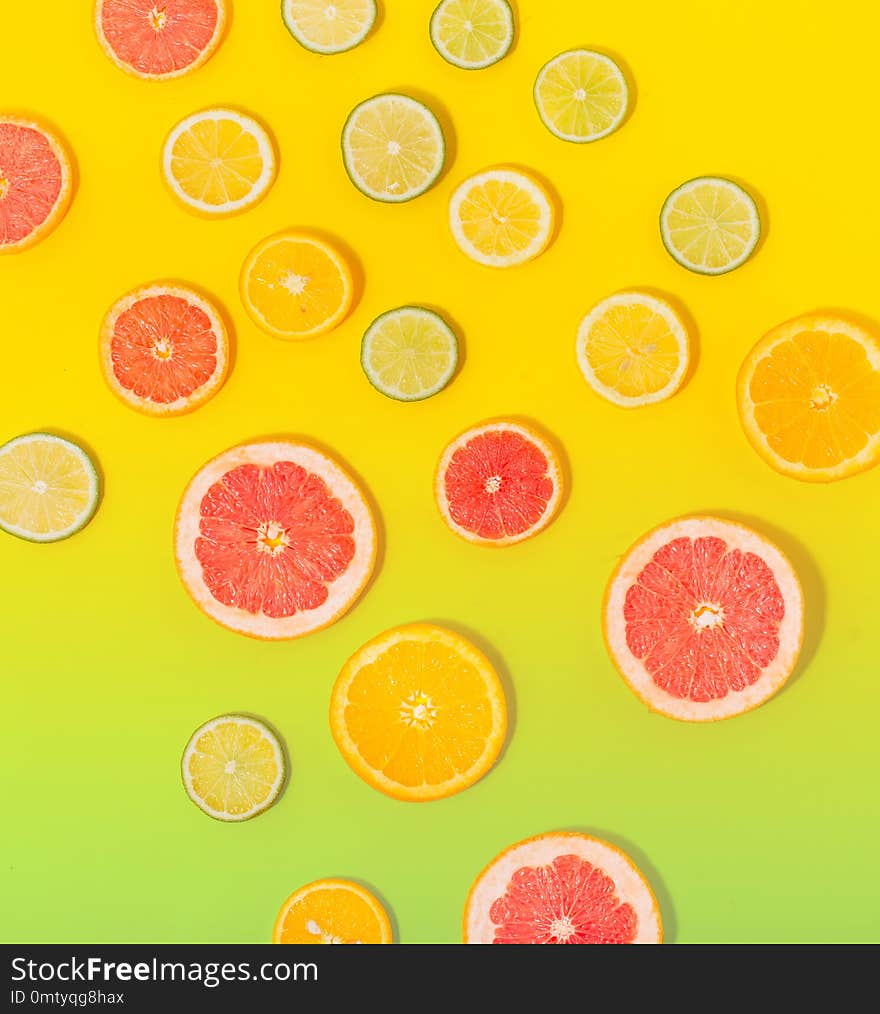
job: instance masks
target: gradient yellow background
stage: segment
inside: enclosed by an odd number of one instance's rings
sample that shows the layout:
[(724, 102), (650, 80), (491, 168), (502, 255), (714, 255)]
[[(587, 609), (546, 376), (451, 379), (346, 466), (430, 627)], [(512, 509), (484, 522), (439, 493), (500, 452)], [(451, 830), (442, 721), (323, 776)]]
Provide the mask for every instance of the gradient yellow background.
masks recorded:
[[(434, 0), (386, 0), (379, 30), (356, 52), (322, 59), (301, 50), (284, 29), (275, 0), (236, 0), (230, 32), (215, 58), (188, 79), (153, 86), (125, 76), (102, 54), (92, 34), (91, 3), (4, 4), (1, 105), (40, 113), (60, 128), (76, 155), (80, 185), (65, 223), (38, 248), (0, 261), (0, 441), (36, 428), (71, 434), (94, 451), (106, 483), (99, 515), (81, 535), (52, 547), (0, 540), (4, 678), (2, 887), (3, 937), (18, 941), (267, 941), (279, 902), (296, 886), (323, 875), (353, 876), (379, 890), (405, 941), (455, 941), (470, 880), (499, 849), (520, 838), (554, 828), (589, 828), (628, 848), (655, 884), (672, 941), (867, 940), (878, 937), (878, 546), (879, 470), (823, 489), (777, 476), (749, 449), (737, 423), (733, 380), (742, 357), (766, 329), (804, 310), (835, 305), (879, 317), (875, 5), (751, 1), (606, 4), (519, 0), (517, 47), (499, 66), (470, 74), (447, 65), (432, 50), (426, 28)], [(617, 677), (603, 647), (598, 616), (605, 582), (618, 557), (643, 531), (676, 514), (708, 510), (751, 521), (790, 553), (807, 590), (807, 639), (799, 672), (784, 692), (753, 714), (714, 726), (688, 726), (650, 715)], [(301, 434), (330, 446), (361, 476), (380, 508), (386, 546), (374, 586), (337, 626), (296, 643), (259, 644), (219, 629), (192, 606), (176, 578), (170, 539), (180, 491), (203, 461), (236, 442), (273, 433)], [(511, 684), (515, 729), (498, 767), (472, 790), (436, 804), (401, 804), (372, 791), (347, 768), (332, 743), (326, 717), (331, 685), (344, 659), (366, 639), (397, 622), (441, 619), (490, 647)], [(164, 276), (190, 281), (213, 293), (235, 322), (235, 368), (219, 396), (191, 417), (164, 421), (137, 416), (105, 390), (97, 361), (97, 330), (106, 307), (128, 288)], [(535, 418), (564, 445), (572, 492), (557, 522), (531, 543), (496, 552), (467, 545), (444, 528), (432, 500), (432, 468), (447, 439), (481, 418), (506, 414)], [(693, 317), (699, 361), (685, 389), (668, 403), (628, 413), (593, 396), (575, 366), (574, 331), (589, 306), (615, 289), (651, 286), (678, 298)], [(236, 289), (241, 260), (259, 238), (293, 224), (322, 228), (355, 250), (366, 284), (354, 314), (333, 334), (306, 344), (283, 344), (259, 332), (244, 315)], [(280, 178), (264, 203), (240, 217), (213, 223), (189, 215), (163, 190), (158, 157), (166, 131), (194, 109), (235, 103), (268, 123), (281, 150)], [(211, 822), (188, 801), (179, 783), (179, 753), (197, 724), (228, 709), (262, 713), (283, 732), (293, 764), (287, 793), (270, 813), (238, 827)], [(449, 132), (448, 172), (430, 193), (403, 207), (374, 204), (355, 191), (342, 170), (338, 135), (356, 102), (385, 89), (425, 96)], [(449, 195), (462, 176), (499, 161), (528, 165), (550, 181), (563, 211), (555, 245), (533, 265), (503, 273), (476, 266), (457, 251), (444, 223)], [(741, 178), (760, 196), (768, 234), (753, 261), (729, 276), (703, 279), (678, 268), (661, 247), (656, 218), (665, 195), (684, 179), (707, 172)], [(447, 391), (423, 404), (394, 404), (371, 389), (359, 369), (359, 337), (377, 313), (409, 301), (441, 307), (464, 334), (465, 365)], [(620, 56), (634, 83), (635, 113), (614, 137), (582, 147), (555, 140), (540, 123), (530, 98), (535, 73), (550, 56), (581, 44)]]

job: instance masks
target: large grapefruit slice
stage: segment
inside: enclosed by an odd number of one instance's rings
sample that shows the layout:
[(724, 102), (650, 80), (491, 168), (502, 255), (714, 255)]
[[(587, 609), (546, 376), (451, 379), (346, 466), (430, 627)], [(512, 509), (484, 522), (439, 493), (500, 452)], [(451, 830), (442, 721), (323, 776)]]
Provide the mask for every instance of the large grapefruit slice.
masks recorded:
[(501, 852), (478, 876), (468, 896), (464, 914), (463, 934), (465, 943), (536, 944), (662, 943), (662, 925), (658, 904), (644, 876), (626, 854), (608, 842), (580, 833), (546, 833), (518, 843)]
[(711, 721), (730, 717), (759, 706), (780, 689), (795, 668), (803, 637), (803, 594), (792, 565), (771, 542), (746, 526), (712, 517), (695, 517), (670, 521), (647, 534), (625, 555), (612, 576), (606, 592), (603, 618), (605, 638), (611, 657), (630, 688), (654, 711), (684, 721)]
[(198, 606), (212, 619), (234, 631), (262, 639), (292, 639), (335, 623), (354, 603), (372, 574), (377, 546), (376, 526), (364, 495), (352, 479), (330, 457), (310, 446), (289, 442), (252, 443), (230, 449), (209, 462), (196, 474), (183, 495), (176, 521), (176, 560), (183, 583)]

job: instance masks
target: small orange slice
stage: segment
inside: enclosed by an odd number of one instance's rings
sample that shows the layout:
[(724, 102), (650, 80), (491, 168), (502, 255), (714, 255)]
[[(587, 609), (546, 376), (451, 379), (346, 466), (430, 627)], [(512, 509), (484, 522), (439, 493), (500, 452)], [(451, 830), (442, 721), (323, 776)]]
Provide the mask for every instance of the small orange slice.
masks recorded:
[(340, 879), (321, 879), (301, 887), (284, 902), (277, 917), (273, 932), (273, 944), (391, 944), (393, 935), (389, 917), (377, 898), (361, 886), (351, 881)]

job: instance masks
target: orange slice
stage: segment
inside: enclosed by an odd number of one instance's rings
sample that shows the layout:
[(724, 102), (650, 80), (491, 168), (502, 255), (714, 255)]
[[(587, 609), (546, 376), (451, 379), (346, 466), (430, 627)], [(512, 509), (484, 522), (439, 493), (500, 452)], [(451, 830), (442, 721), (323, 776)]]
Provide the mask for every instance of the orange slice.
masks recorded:
[(299, 888), (283, 903), (276, 920), (273, 932), (273, 944), (389, 944), (393, 942), (392, 928), (389, 916), (377, 898), (359, 884), (343, 879), (321, 879)]
[(371, 786), (395, 798), (407, 801), (424, 801), (442, 798), (467, 788), (487, 773), (499, 755), (506, 731), (506, 704), (501, 682), (488, 658), (460, 635), (433, 624), (414, 624), (391, 629), (367, 642), (345, 664), (333, 689), (330, 708), (330, 731), (347, 764)]

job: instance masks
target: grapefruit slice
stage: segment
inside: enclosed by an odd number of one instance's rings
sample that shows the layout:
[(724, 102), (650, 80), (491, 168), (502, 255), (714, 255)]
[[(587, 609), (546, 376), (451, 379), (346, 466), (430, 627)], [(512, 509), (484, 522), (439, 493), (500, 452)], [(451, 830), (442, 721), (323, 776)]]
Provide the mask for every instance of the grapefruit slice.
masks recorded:
[(29, 120), (0, 115), (0, 253), (17, 252), (36, 243), (54, 229), (65, 215), (72, 195), (72, 172), (70, 159), (59, 140), (43, 127)]
[(466, 900), (463, 931), (464, 943), (541, 944), (662, 943), (662, 925), (659, 906), (647, 881), (626, 853), (604, 841), (581, 833), (557, 832), (542, 834), (511, 846), (494, 859), (477, 878)]
[(393, 942), (391, 921), (386, 911), (375, 896), (355, 882), (336, 878), (328, 878), (312, 882), (298, 889), (284, 902), (277, 917), (273, 932), (273, 944), (389, 944)]
[(226, 329), (216, 309), (206, 300), (190, 289), (175, 285), (157, 283), (134, 290), (120, 298), (109, 310), (102, 325), (100, 339), (100, 359), (105, 378), (112, 391), (130, 407), (150, 415), (169, 416), (184, 414), (202, 405), (218, 391), (225, 379), (229, 360)]
[(435, 497), (443, 519), (452, 530), (470, 542), (491, 546), (509, 545), (530, 538), (548, 525), (559, 508), (562, 492), (562, 470), (556, 455), (546, 440), (529, 427), (510, 421), (498, 421), (478, 425), (466, 431), (450, 443), (440, 459), (435, 478)]
[(261, 639), (294, 639), (332, 624), (350, 609), (363, 590), (373, 570), (377, 544), (376, 525), (362, 491), (334, 460), (316, 449), (303, 444), (282, 441), (248, 444), (230, 449), (209, 462), (196, 474), (184, 493), (176, 520), (176, 561), (183, 584), (197, 605), (211, 618), (231, 630)]
[(196, 69), (208, 60), (220, 43), (226, 23), (225, 0), (97, 0), (95, 11), (96, 32), (102, 49), (117, 66), (136, 77), (146, 80), (164, 80), (179, 77)]
[(790, 563), (773, 543), (746, 526), (712, 517), (695, 517), (670, 521), (647, 534), (622, 558), (606, 589), (603, 621), (605, 638), (612, 659), (630, 688), (654, 711), (683, 721), (711, 721), (727, 718), (757, 707), (780, 689), (794, 669), (803, 639), (804, 610), (802, 589)]

